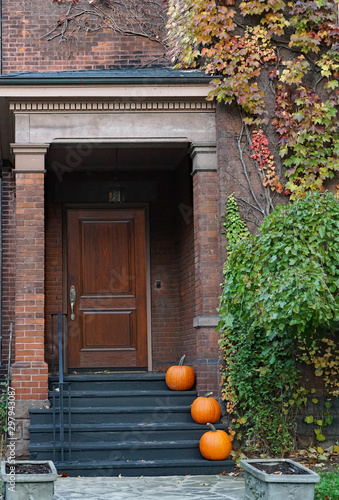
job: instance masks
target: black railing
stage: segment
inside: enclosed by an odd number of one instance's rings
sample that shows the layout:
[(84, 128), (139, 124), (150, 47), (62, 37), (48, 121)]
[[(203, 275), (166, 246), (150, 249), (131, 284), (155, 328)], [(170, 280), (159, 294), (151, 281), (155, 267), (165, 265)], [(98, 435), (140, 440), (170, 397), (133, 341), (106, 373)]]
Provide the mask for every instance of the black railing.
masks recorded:
[[(52, 403), (53, 415), (53, 461), (56, 461), (56, 453), (57, 443), (56, 439), (57, 429), (57, 410), (59, 410), (59, 425), (60, 459), (63, 463), (65, 456), (65, 429), (64, 414), (65, 410), (64, 403), (64, 396), (68, 397), (68, 459), (70, 462), (72, 453), (71, 432), (71, 382), (64, 382), (64, 374), (68, 373), (67, 364), (67, 343), (68, 339), (67, 320), (67, 315), (66, 313), (51, 314), (52, 328), (52, 376), (56, 375), (55, 370), (54, 326), (54, 317), (57, 316), (58, 342), (58, 381), (52, 383), (53, 399)], [(57, 392), (59, 396), (59, 403), (57, 406), (56, 396)], [(63, 322), (65, 334), (63, 343)]]
[[(61, 374), (63, 382), (63, 374), (68, 372), (68, 353), (67, 349), (68, 343), (68, 330), (67, 313), (55, 313), (51, 315), (51, 348), (52, 376), (56, 375), (55, 364), (55, 356), (54, 333), (54, 325), (55, 323), (54, 318), (57, 317), (58, 341), (58, 355), (59, 381)], [(64, 330), (64, 343), (63, 340), (63, 328)]]

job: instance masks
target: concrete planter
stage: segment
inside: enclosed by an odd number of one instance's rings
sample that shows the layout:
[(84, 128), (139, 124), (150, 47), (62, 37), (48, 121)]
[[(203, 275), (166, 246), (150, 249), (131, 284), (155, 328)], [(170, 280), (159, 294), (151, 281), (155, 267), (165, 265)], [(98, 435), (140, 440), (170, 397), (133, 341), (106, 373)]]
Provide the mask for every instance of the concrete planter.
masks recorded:
[[(314, 472), (291, 460), (277, 459), (251, 459), (249, 460), (240, 460), (240, 466), (244, 469), (245, 475), (245, 495), (244, 500), (314, 500), (314, 491), (315, 483), (320, 481), (319, 475)], [(272, 465), (282, 462), (286, 462), (291, 464), (294, 469), (306, 472), (305, 474), (269, 474), (254, 467), (253, 464)]]
[(52, 461), (33, 461), (25, 460), (23, 461), (16, 461), (15, 464), (23, 464), (27, 465), (34, 464), (45, 464), (49, 465), (51, 473), (41, 474), (22, 474), (6, 473), (6, 464), (4, 460), (1, 465), (1, 473), (3, 484), (4, 500), (52, 500), (54, 492), (54, 483), (57, 478), (57, 472)]

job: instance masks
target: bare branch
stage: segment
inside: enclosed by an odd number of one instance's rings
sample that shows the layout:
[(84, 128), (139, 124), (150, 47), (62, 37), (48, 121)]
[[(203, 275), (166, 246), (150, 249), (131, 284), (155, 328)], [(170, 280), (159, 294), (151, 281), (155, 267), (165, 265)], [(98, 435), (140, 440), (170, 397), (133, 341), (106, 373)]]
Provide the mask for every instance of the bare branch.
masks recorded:
[(92, 32), (100, 30), (102, 28), (108, 28), (115, 32), (125, 36), (133, 36), (146, 38), (159, 44), (167, 49), (165, 32), (166, 20), (166, 10), (162, 0), (145, 0), (141, 2), (136, 0), (101, 0), (100, 2), (92, 3), (85, 7), (78, 4), (71, 3), (67, 11), (50, 31), (42, 36), (50, 40), (59, 37), (66, 40), (71, 32), (79, 31)]
[(238, 137), (237, 143), (239, 154), (240, 161), (242, 165), (244, 174), (250, 191), (252, 197), (255, 203), (256, 208), (263, 216), (267, 215), (265, 211), (262, 207), (257, 198), (255, 194), (250, 180), (245, 162), (243, 156), (243, 150), (241, 144), (242, 140), (245, 130), (245, 125), (243, 121), (242, 122), (242, 126), (241, 131)]

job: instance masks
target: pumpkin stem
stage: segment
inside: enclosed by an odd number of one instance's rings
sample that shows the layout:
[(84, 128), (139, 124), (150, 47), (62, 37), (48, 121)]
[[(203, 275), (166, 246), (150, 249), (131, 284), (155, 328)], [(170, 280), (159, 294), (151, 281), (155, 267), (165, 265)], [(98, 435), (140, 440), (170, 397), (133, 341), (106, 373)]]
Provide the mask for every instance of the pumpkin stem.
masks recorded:
[(216, 432), (217, 431), (215, 427), (215, 426), (210, 423), (205, 424), (208, 426), (209, 426), (212, 432)]
[(207, 393), (203, 396), (203, 397), (207, 398), (212, 395), (213, 395), (213, 392), (209, 392)]
[(183, 355), (180, 360), (179, 362), (179, 366), (183, 366), (184, 360), (185, 362), (186, 355)]

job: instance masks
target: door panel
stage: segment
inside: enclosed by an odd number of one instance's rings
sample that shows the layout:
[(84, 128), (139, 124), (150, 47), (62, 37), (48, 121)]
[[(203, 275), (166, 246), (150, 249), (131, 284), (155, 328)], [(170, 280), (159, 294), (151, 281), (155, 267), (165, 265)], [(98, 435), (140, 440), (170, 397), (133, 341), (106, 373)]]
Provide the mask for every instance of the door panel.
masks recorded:
[[(83, 257), (82, 262), (83, 291), (84, 295), (107, 294), (120, 294), (131, 293), (131, 285), (134, 285), (134, 277), (135, 279), (132, 242), (129, 240), (134, 228), (130, 227), (133, 221), (103, 221), (99, 222), (91, 221), (82, 221), (82, 253)], [(119, 242), (119, 245), (107, 245), (107, 242)], [(91, 263), (90, 267), (87, 263)]]
[(69, 310), (69, 340), (68, 344), (69, 360), (69, 368), (82, 368), (147, 367), (147, 340), (145, 219), (144, 209), (121, 209), (117, 210), (87, 209), (69, 209), (67, 215), (68, 259), (68, 292), (73, 284), (77, 295), (74, 311), (75, 319), (71, 321), (71, 315)]
[(90, 349), (94, 347), (99, 348), (121, 348), (123, 347), (128, 348), (130, 347), (135, 348), (135, 334), (131, 319), (134, 314), (134, 311), (123, 311), (119, 312), (110, 312), (106, 313), (102, 312), (92, 313), (85, 313), (83, 316), (83, 331), (82, 348), (83, 350)]

